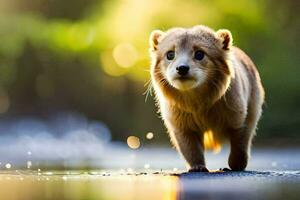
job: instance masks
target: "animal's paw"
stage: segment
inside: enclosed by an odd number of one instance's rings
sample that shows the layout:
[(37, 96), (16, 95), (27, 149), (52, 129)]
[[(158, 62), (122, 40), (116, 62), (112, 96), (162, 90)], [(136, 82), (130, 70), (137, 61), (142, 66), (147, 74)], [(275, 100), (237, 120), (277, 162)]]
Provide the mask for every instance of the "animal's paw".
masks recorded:
[(193, 166), (187, 171), (190, 172), (209, 172), (209, 170), (203, 165), (195, 165), (197, 166)]
[(231, 169), (227, 168), (220, 168), (219, 170), (224, 172), (231, 171), (233, 171)]

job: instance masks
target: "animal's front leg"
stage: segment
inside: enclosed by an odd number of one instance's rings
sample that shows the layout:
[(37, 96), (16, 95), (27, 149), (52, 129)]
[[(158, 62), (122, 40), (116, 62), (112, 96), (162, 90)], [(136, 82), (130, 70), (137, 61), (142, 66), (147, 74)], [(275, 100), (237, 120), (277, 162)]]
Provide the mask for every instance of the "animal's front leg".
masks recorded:
[(171, 138), (178, 151), (179, 151), (186, 161), (187, 163), (187, 167), (189, 172), (208, 172), (208, 169), (206, 168), (204, 155), (203, 150), (203, 143), (199, 136), (195, 132), (189, 131), (178, 131), (171, 133)]

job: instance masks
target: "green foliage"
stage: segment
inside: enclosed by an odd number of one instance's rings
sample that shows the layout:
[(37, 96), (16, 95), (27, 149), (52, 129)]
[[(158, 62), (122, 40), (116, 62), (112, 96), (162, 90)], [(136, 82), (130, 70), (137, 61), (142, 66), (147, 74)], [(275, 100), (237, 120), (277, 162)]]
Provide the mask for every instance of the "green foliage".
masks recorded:
[(0, 41), (0, 83), (12, 102), (6, 114), (12, 113), (33, 112), (37, 110), (46, 110), (54, 108), (65, 109), (71, 109), (86, 113), (89, 117), (104, 120), (113, 130), (116, 138), (124, 137), (130, 133), (141, 134), (149, 131), (158, 132), (163, 132), (162, 125), (154, 114), (155, 110), (152, 100), (145, 103), (142, 94), (144, 89), (143, 85), (149, 78), (148, 36), (151, 30), (156, 29), (165, 30), (174, 26), (192, 26), (198, 24), (205, 24), (216, 29), (226, 28), (231, 30), (234, 38), (234, 44), (242, 48), (253, 58), (260, 72), (267, 94), (265, 113), (261, 124), (259, 134), (263, 136), (275, 136), (280, 137), (295, 136), (300, 123), (300, 114), (297, 100), (300, 94), (299, 63), (298, 49), (299, 43), (299, 14), (296, 8), (298, 2), (291, 0), (276, 3), (265, 0), (239, 0), (232, 2), (221, 0), (212, 1), (204, 0), (189, 0), (185, 1), (173, 0), (162, 1), (158, 0), (125, 0), (103, 1), (90, 0), (60, 1), (33, 1), (27, 4), (20, 0), (15, 0), (10, 3), (0, 3)]

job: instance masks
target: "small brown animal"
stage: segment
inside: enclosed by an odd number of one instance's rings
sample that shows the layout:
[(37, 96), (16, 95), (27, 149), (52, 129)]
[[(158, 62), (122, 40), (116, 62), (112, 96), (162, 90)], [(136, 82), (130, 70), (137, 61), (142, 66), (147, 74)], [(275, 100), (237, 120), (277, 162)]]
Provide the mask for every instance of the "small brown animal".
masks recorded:
[(155, 96), (161, 115), (169, 133), (172, 143), (185, 159), (189, 171), (196, 171), (207, 172), (204, 155), (204, 146), (203, 137), (206, 132), (212, 133), (217, 142), (221, 142), (226, 139), (230, 140), (231, 149), (228, 163), (231, 169), (237, 171), (244, 170), (247, 165), (252, 141), (262, 110), (262, 105), (264, 101), (264, 90), (257, 69), (249, 57), (239, 48), (232, 46), (232, 36), (230, 31), (222, 29), (216, 32), (205, 26), (200, 25), (189, 28), (174, 28), (164, 32), (155, 29), (150, 35), (150, 48), (152, 61), (151, 70), (151, 81), (155, 91)]

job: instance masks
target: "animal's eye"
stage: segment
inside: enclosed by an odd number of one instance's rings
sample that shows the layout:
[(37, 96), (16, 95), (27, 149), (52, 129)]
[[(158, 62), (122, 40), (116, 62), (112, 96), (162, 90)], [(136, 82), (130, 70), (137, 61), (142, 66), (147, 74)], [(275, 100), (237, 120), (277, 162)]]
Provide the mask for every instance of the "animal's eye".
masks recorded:
[(201, 60), (204, 58), (205, 53), (203, 51), (199, 50), (197, 50), (194, 55), (194, 57), (195, 59), (200, 61)]
[(171, 50), (167, 52), (166, 56), (168, 60), (173, 60), (175, 57), (175, 52), (172, 50)]

